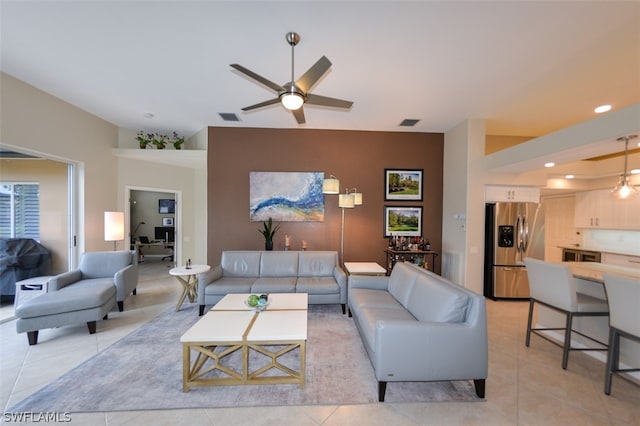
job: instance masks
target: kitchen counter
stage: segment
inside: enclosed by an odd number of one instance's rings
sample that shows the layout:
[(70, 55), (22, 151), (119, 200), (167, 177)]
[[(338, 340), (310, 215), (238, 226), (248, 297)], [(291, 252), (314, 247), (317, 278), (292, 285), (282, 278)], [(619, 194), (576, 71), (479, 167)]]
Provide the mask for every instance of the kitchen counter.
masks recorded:
[(619, 275), (636, 279), (640, 286), (640, 269), (636, 269), (632, 268), (609, 264), (590, 262), (563, 262), (570, 266), (572, 273), (575, 277), (601, 283), (603, 283), (603, 274), (607, 273), (614, 275)]

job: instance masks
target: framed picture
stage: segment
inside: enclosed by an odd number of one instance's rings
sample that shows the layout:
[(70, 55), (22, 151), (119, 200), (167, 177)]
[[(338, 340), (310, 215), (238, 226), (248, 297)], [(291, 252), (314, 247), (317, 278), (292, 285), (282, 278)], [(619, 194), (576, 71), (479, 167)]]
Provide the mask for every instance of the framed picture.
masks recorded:
[(162, 214), (174, 214), (175, 212), (175, 200), (173, 199), (160, 199), (158, 200), (159, 204), (159, 213)]
[(174, 226), (174, 218), (172, 217), (166, 217), (162, 219), (163, 226), (165, 227), (169, 226), (168, 227)]
[(413, 201), (421, 201), (423, 198), (423, 169), (407, 169), (403, 170), (395, 169), (385, 169), (385, 200), (404, 201), (402, 200)]
[(422, 207), (406, 207), (384, 206), (384, 237), (399, 236), (422, 236)]
[(277, 222), (324, 222), (324, 195), (321, 190), (324, 177), (324, 172), (250, 172), (249, 181), (249, 216), (251, 222), (261, 222), (266, 221), (270, 218)]

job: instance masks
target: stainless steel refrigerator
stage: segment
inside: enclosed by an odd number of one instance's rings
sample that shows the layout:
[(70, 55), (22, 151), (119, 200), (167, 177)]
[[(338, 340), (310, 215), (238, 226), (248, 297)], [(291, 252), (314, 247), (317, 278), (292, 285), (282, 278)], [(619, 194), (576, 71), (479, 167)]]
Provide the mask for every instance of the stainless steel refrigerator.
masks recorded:
[(544, 213), (542, 204), (532, 203), (502, 202), (486, 204), (485, 213), (485, 247), (484, 290), (485, 296), (495, 299), (528, 299), (530, 295), (527, 273), (523, 260), (527, 257), (544, 259)]

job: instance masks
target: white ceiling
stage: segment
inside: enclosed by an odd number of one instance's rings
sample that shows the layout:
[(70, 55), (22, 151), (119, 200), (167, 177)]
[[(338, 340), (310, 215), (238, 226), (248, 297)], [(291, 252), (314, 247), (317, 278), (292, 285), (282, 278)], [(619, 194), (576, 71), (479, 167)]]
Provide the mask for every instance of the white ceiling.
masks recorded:
[[(616, 109), (640, 102), (640, 1), (615, 2), (425, 1), (330, 2), (223, 1), (1, 1), (1, 70), (125, 129), (179, 133), (188, 137), (207, 126), (369, 130), (392, 131), (445, 132), (468, 118), (486, 118), (488, 134), (538, 136), (594, 118), (593, 107), (609, 102)], [(298, 32), (302, 38), (295, 50), (296, 79), (324, 54), (334, 65), (310, 92), (354, 101), (351, 111), (305, 106), (307, 124), (298, 125), (291, 114), (277, 105), (246, 113), (240, 108), (275, 97), (273, 92), (231, 69), (230, 64), (239, 64), (279, 84), (290, 80), (290, 48), (284, 37), (288, 31)], [(240, 123), (225, 123), (217, 113), (237, 113)], [(397, 126), (404, 118), (421, 119), (412, 129)]]

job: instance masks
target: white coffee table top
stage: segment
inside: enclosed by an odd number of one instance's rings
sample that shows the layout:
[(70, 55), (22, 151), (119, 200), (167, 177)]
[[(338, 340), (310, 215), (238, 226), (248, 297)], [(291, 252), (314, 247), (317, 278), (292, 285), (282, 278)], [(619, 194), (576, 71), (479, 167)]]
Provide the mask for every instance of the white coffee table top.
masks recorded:
[[(308, 293), (273, 293), (268, 295), (269, 304), (264, 311), (287, 310), (308, 310)], [(228, 294), (221, 299), (216, 305), (212, 307), (211, 311), (226, 310), (252, 310), (243, 303), (248, 299), (251, 293), (239, 293), (237, 294)]]
[(254, 342), (294, 340), (307, 340), (307, 310), (269, 311), (268, 310), (257, 314), (257, 318), (247, 335), (247, 341)]
[(344, 266), (348, 273), (352, 275), (386, 275), (386, 269), (374, 262), (344, 262)]
[(180, 342), (238, 342), (243, 340), (243, 336), (247, 328), (250, 324), (255, 314), (250, 311), (220, 311), (218, 312), (208, 312), (181, 336)]

